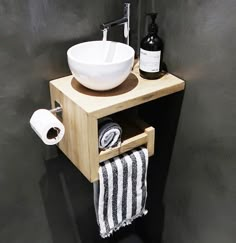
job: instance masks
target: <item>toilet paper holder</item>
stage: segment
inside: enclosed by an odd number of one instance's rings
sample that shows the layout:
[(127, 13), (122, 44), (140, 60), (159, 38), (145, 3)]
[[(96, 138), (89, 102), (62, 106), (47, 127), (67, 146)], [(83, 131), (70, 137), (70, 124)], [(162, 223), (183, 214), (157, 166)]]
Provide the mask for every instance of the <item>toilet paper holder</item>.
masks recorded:
[(52, 113), (56, 113), (57, 119), (58, 117), (61, 121), (62, 119), (62, 112), (63, 110), (61, 105), (56, 101), (54, 102), (55, 108), (48, 110)]
[(55, 113), (61, 113), (62, 111), (62, 107), (56, 107), (54, 108), (49, 110), (50, 112)]

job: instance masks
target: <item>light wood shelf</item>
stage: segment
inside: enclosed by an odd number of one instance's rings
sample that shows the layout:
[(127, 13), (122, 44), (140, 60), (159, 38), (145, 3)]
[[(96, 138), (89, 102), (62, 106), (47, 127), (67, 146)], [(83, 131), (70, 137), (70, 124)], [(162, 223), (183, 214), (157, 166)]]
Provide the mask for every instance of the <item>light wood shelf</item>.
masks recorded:
[(62, 121), (65, 127), (65, 134), (58, 146), (62, 151), (82, 173), (86, 176), (88, 180), (92, 182), (98, 180), (98, 174), (99, 162), (111, 158), (141, 145), (146, 144), (149, 152), (149, 156), (153, 155), (154, 147), (154, 129), (141, 121), (135, 119), (131, 124), (130, 128), (123, 128), (123, 130), (130, 131), (134, 124), (137, 128), (133, 135), (126, 135), (120, 147), (109, 150), (100, 152), (98, 148), (98, 119), (125, 110), (176, 92), (183, 90), (185, 85), (184, 81), (168, 73), (160, 79), (156, 80), (147, 80), (140, 77), (137, 63), (128, 78), (118, 87), (110, 91), (100, 92), (89, 90), (81, 85), (71, 76), (65, 77), (50, 81), (51, 106), (55, 108), (55, 101), (61, 105), (63, 109), (62, 117)]

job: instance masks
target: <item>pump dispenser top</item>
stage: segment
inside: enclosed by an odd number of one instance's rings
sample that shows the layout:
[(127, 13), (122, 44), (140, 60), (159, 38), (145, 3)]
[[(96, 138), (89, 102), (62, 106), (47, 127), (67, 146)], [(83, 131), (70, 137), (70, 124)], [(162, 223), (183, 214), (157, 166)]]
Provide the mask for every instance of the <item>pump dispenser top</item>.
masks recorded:
[(162, 69), (162, 63), (163, 47), (163, 43), (161, 39), (158, 35), (158, 27), (155, 21), (156, 21), (157, 13), (147, 13), (146, 15), (150, 17), (151, 18), (151, 22), (148, 27), (148, 32), (146, 36), (141, 40), (140, 51), (140, 68), (139, 68), (141, 76), (146, 79), (157, 79), (163, 76)]
[(158, 31), (158, 27), (155, 21), (156, 21), (157, 13), (146, 13), (148, 14), (146, 15), (151, 17), (151, 21), (152, 21), (149, 26), (148, 28), (148, 32), (151, 33), (157, 33)]

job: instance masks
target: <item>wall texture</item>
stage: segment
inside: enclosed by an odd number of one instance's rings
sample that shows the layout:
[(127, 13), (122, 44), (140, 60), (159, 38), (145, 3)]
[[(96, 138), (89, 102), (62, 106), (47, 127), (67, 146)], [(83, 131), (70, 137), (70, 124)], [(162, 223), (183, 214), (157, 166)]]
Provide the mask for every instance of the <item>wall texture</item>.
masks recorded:
[[(31, 130), (28, 122), (33, 111), (41, 107), (49, 108), (48, 80), (69, 74), (66, 58), (66, 51), (71, 45), (85, 40), (100, 39), (99, 24), (122, 15), (122, 1), (96, 0), (91, 1), (79, 0), (57, 1), (39, 0), (0, 0), (0, 68), (1, 78), (0, 101), (1, 125), (0, 148), (0, 241), (6, 243), (44, 243), (136, 242), (159, 243), (164, 228), (163, 241), (169, 243), (175, 242), (228, 243), (234, 242), (235, 237), (236, 205), (236, 162), (235, 145), (236, 140), (235, 113), (235, 43), (235, 2), (229, 0), (221, 3), (215, 0), (207, 1), (172, 1), (166, 0), (132, 1), (132, 21), (131, 44), (135, 49), (144, 33), (143, 13), (157, 8), (160, 13), (161, 34), (165, 42), (165, 59), (169, 70), (187, 81), (186, 89), (165, 196), (164, 211), (162, 200), (183, 94), (181, 93), (161, 99), (150, 106), (144, 105), (142, 113), (157, 130), (156, 156), (151, 159), (148, 174), (149, 195), (147, 204), (149, 211), (148, 215), (106, 240), (101, 240), (98, 233), (93, 206), (92, 186), (86, 180), (63, 155), (50, 160), (56, 153), (55, 147), (50, 149), (43, 144)], [(109, 39), (121, 40), (122, 29), (116, 28), (109, 35)]]
[(235, 243), (236, 235), (236, 153), (235, 147), (236, 143), (236, 86), (235, 82), (236, 70), (236, 4), (234, 0), (220, 1), (215, 0), (203, 1), (184, 1), (158, 0), (155, 5), (156, 9), (159, 13), (160, 33), (165, 42), (165, 60), (170, 72), (186, 80), (186, 87), (180, 119), (165, 192), (165, 214), (163, 242), (170, 243), (176, 242), (187, 243), (207, 243), (211, 242), (218, 243)]

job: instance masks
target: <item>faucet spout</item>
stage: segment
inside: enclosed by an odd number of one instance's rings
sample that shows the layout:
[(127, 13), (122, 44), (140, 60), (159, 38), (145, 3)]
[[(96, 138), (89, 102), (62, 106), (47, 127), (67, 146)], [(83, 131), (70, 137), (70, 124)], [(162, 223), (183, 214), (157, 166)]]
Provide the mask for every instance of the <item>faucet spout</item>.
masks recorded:
[(110, 28), (115, 26), (124, 25), (124, 37), (126, 38), (126, 42), (129, 46), (129, 40), (130, 22), (130, 3), (125, 3), (124, 6), (124, 16), (122, 18), (108, 22), (104, 23), (100, 25), (100, 29), (104, 32), (105, 31), (107, 32)]
[(100, 28), (101, 30), (108, 29), (112, 27), (124, 24), (128, 21), (127, 17), (123, 17), (123, 18), (116, 20), (111, 21), (106, 23), (101, 24)]

